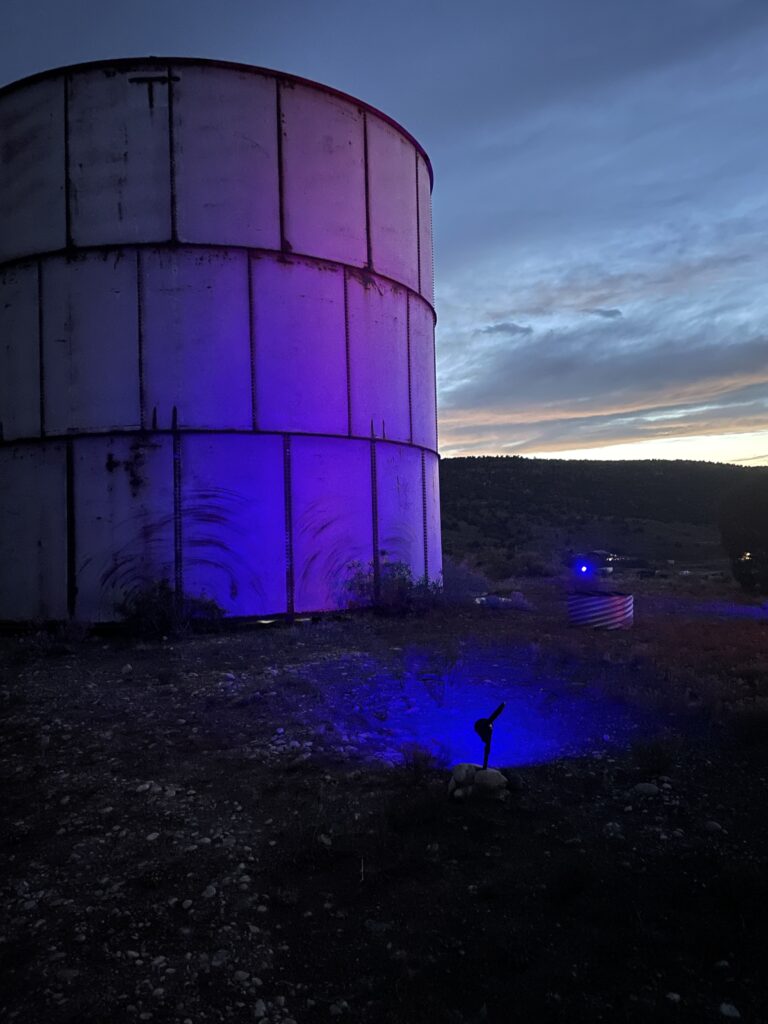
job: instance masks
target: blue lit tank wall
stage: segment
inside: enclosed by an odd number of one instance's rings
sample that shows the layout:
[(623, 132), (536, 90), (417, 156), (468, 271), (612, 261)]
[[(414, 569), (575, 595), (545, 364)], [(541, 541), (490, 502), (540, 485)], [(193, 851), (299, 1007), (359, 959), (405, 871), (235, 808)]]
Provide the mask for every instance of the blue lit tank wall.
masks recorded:
[(331, 609), (344, 605), (349, 567), (352, 562), (407, 561), (416, 577), (438, 578), (441, 568), (435, 392), (430, 166), (418, 143), (381, 113), (327, 88), (273, 72), (214, 62), (149, 60), (77, 66), (26, 79), (0, 93), (0, 619), (112, 620), (123, 598), (163, 578), (185, 594), (213, 597), (231, 616)]

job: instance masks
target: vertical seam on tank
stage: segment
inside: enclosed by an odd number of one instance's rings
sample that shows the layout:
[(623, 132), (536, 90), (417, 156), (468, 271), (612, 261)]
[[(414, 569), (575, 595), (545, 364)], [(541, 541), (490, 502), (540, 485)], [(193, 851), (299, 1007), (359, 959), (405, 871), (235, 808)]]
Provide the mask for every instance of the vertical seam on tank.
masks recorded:
[(434, 231), (432, 230), (431, 213), (431, 191), (430, 194), (429, 208), (430, 238), (430, 264), (429, 269), (430, 273), (429, 288), (429, 303), (434, 306), (434, 256)]
[(416, 228), (417, 250), (417, 289), (420, 295), (422, 292), (421, 267), (421, 234), (420, 213), (419, 190), (419, 174), (418, 151), (414, 150), (415, 158), (415, 178), (416, 200)]
[(282, 112), (281, 89), (279, 79), (275, 79), (276, 99), (276, 124), (277, 148), (278, 207), (280, 242), (280, 250), (285, 253), (288, 249), (285, 231), (284, 190), (284, 166)]
[(286, 605), (288, 614), (292, 615), (295, 609), (294, 591), (295, 585), (294, 566), (293, 531), (291, 437), (287, 434), (283, 434), (283, 451), (285, 534), (286, 571)]
[(350, 339), (349, 316), (348, 275), (346, 268), (343, 269), (344, 309), (345, 347), (347, 408), (347, 422), (348, 426), (347, 431), (348, 435), (352, 436), (352, 399), (351, 376), (351, 362)]
[(407, 356), (407, 373), (408, 395), (409, 427), (409, 442), (413, 444), (413, 416), (412, 397), (411, 336), (410, 295), (406, 292), (406, 334)]
[(250, 383), (252, 415), (251, 413), (252, 428), (255, 432), (258, 428), (257, 401), (256, 355), (256, 335), (254, 322), (253, 262), (250, 252), (246, 252), (246, 261), (248, 306), (248, 331), (250, 366)]
[(136, 253), (137, 304), (137, 329), (138, 363), (139, 408), (140, 416), (140, 430), (146, 430), (146, 405), (145, 382), (144, 351), (144, 300), (142, 252), (139, 248)]
[(370, 196), (369, 154), (368, 145), (368, 120), (366, 111), (363, 109), (363, 144), (364, 166), (364, 187), (365, 209), (366, 251), (367, 266), (369, 270), (373, 270), (371, 224)]
[(426, 459), (425, 454), (422, 450), (421, 456), (422, 492), (423, 535), (424, 555), (424, 577), (425, 581), (429, 579), (428, 535), (427, 497), (426, 478)]
[(174, 589), (177, 602), (181, 600), (183, 593), (182, 508), (181, 486), (182, 478), (181, 455), (181, 435), (178, 428), (178, 422), (177, 407), (174, 405), (172, 417), (172, 449), (173, 471), (173, 529), (174, 551)]
[(176, 164), (175, 141), (174, 108), (173, 75), (172, 65), (168, 65), (167, 69), (168, 85), (168, 130), (169, 164), (170, 202), (171, 238), (174, 243), (178, 242), (177, 188), (176, 183)]
[(379, 601), (381, 587), (381, 578), (379, 526), (377, 468), (377, 462), (376, 441), (372, 439), (370, 443), (371, 485), (372, 529), (373, 557), (373, 572), (374, 600)]
[(44, 326), (43, 283), (43, 271), (42, 260), (37, 260), (37, 296), (38, 358), (39, 424), (40, 436), (44, 437), (46, 432), (45, 411), (45, 391)]
[(65, 474), (66, 478), (65, 493), (66, 509), (66, 574), (67, 612), (69, 619), (75, 616), (77, 591), (76, 574), (76, 537), (74, 479), (74, 457), (73, 442), (70, 438), (66, 443), (65, 453), (66, 463)]
[(434, 450), (438, 451), (438, 420), (437, 397), (436, 353), (436, 336), (434, 319), (432, 320), (431, 337), (433, 364), (433, 374), (431, 390), (434, 400)]
[(64, 192), (66, 249), (72, 248), (74, 244), (72, 234), (71, 193), (70, 151), (69, 82), (70, 76), (64, 74), (64, 102), (63, 121), (64, 143)]

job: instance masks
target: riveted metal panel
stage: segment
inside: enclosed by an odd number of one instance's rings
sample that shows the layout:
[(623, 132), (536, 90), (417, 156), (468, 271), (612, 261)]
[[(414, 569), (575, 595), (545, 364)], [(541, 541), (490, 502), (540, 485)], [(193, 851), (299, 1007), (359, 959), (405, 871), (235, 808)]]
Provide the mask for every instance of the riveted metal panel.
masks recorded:
[(421, 451), (409, 446), (382, 443), (376, 443), (377, 492), (379, 536), (379, 555), (382, 563), (405, 562), (409, 567), (415, 579), (422, 579), (424, 574), (423, 503), (421, 459)]
[(6, 440), (37, 435), (40, 431), (39, 325), (38, 320), (38, 273), (36, 264), (24, 264), (0, 271), (0, 437)]
[(431, 307), (418, 298), (411, 296), (409, 302), (411, 406), (412, 412), (413, 443), (437, 450), (435, 361), (434, 342), (434, 319)]
[(0, 449), (0, 606), (0, 620), (18, 621), (65, 619), (67, 614), (66, 463), (64, 446), (59, 444), (12, 446)]
[(368, 442), (343, 439), (296, 437), (292, 439), (291, 456), (292, 525), (296, 611), (306, 611), (344, 607), (349, 601), (348, 583), (351, 563), (358, 562), (369, 568), (373, 559), (373, 542), (370, 446)]
[(173, 583), (174, 573), (172, 448), (170, 437), (134, 437), (79, 438), (73, 445), (74, 506), (76, 589), (76, 617), (86, 621), (113, 621), (119, 617), (117, 609), (124, 600), (163, 580)]
[[(379, 112), (325, 87), (268, 71), (215, 63), (153, 58), (70, 68), (0, 90), (0, 259), (39, 259), (10, 268), (0, 277), (0, 419), (5, 441), (24, 436), (31, 466), (41, 467), (38, 495), (29, 469), (7, 472), (0, 493), (15, 492), (0, 509), (0, 532), (26, 614), (111, 619), (122, 597), (166, 576), (178, 591), (212, 597), (232, 615), (329, 609), (347, 603), (350, 562), (370, 567), (375, 555), (436, 576), (440, 562), (436, 460), (419, 448), (435, 445), (431, 241), (429, 166), (416, 142)], [(18, 532), (18, 511), (35, 502), (50, 510), (50, 519)], [(21, 585), (23, 569), (37, 564), (37, 582)], [(46, 485), (54, 453), (58, 485)], [(53, 434), (69, 435), (64, 447), (54, 448)], [(23, 551), (33, 541), (44, 554)]]
[(169, 84), (166, 69), (138, 64), (129, 72), (104, 69), (74, 73), (69, 78), (69, 155), (70, 159), (72, 236), (76, 245), (115, 244), (143, 241), (165, 240), (171, 238), (171, 169), (169, 139)]
[(174, 86), (174, 143), (178, 228), (179, 240), (184, 241), (280, 249), (280, 230), (275, 80), (266, 76), (208, 67), (179, 67), (173, 72), (178, 79)]
[(135, 254), (114, 250), (110, 253), (93, 253), (72, 258), (56, 257), (42, 261), (43, 370), (45, 377), (45, 426), (48, 433), (74, 433), (139, 427), (138, 327)]
[(286, 557), (282, 438), (278, 436), (193, 436), (183, 436), (181, 450), (181, 507), (184, 592), (189, 595), (213, 598), (229, 615), (248, 616), (286, 612)]
[(391, 125), (370, 115), (367, 117), (369, 202), (372, 260), (373, 269), (418, 290), (419, 277), (418, 256), (416, 172), (415, 149), (412, 143)]
[(440, 581), (442, 570), (441, 525), (439, 487), (439, 465), (438, 456), (430, 453), (424, 453), (425, 485), (425, 513), (426, 545), (428, 568), (428, 576), (431, 581)]
[(236, 429), (246, 429), (252, 424), (247, 255), (242, 252), (185, 249), (148, 251), (141, 254), (142, 323), (145, 420), (165, 429), (172, 425), (173, 409), (177, 407), (178, 427)]
[(434, 306), (433, 253), (433, 246), (431, 204), (431, 189), (429, 173), (426, 162), (422, 156), (418, 153), (417, 160), (419, 227), (420, 293)]
[(349, 351), (351, 424), (353, 434), (408, 441), (410, 432), (409, 416), (406, 291), (379, 279), (366, 275), (349, 274), (348, 280)]
[(0, 97), (0, 261), (63, 247), (66, 242), (65, 181), (64, 89), (63, 75), (31, 84), (27, 88), (15, 90)]
[(356, 106), (337, 97), (308, 88), (283, 83), (280, 87), (282, 119), (282, 158), (284, 221), (287, 249), (363, 267), (367, 258), (363, 114)]
[(260, 429), (346, 434), (348, 426), (344, 288), (344, 274), (340, 268), (321, 264), (281, 260), (266, 257), (253, 260), (253, 323), (257, 422)]

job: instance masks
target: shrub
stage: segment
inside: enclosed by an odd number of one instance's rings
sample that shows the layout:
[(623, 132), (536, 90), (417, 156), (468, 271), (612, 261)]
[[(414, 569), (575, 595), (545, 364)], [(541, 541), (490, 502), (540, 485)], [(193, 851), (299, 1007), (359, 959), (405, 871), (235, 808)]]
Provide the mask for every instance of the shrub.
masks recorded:
[(219, 625), (224, 615), (223, 609), (212, 599), (176, 593), (166, 578), (143, 589), (133, 592), (117, 605), (116, 610), (128, 632), (135, 637), (156, 639), (165, 636), (176, 636), (193, 631), (206, 631)]
[(481, 573), (453, 560), (445, 555), (443, 561), (442, 595), (447, 604), (472, 604), (475, 598), (488, 592), (490, 585), (488, 580)]
[(350, 564), (347, 585), (348, 605), (353, 608), (372, 608), (378, 613), (388, 615), (402, 615), (427, 610), (439, 604), (442, 592), (441, 585), (425, 578), (419, 579), (415, 578), (409, 565), (403, 561), (389, 562), (382, 560), (377, 573), (374, 563), (354, 562)]
[(721, 506), (719, 522), (722, 544), (730, 560), (734, 578), (746, 590), (768, 595), (768, 475), (751, 471), (757, 473), (733, 489)]

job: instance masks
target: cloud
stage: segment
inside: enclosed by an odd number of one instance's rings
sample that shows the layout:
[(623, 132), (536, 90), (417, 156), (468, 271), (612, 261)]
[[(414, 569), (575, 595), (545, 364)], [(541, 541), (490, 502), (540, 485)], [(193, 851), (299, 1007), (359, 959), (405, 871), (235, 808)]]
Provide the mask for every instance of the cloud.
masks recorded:
[[(688, 437), (717, 437), (727, 434), (738, 436), (768, 431), (768, 404), (762, 397), (750, 402), (732, 402), (724, 395), (723, 405), (689, 406), (681, 417), (682, 407), (678, 407), (668, 414), (655, 410), (626, 408), (608, 413), (583, 416), (509, 422), (502, 415), (498, 417), (477, 415), (472, 423), (463, 420), (454, 426), (450, 420), (441, 422), (441, 447), (446, 455), (510, 453), (523, 454), (567, 451), (577, 449), (585, 450), (625, 444), (642, 444)], [(704, 448), (702, 457), (708, 457)]]
[(487, 334), (509, 336), (514, 336), (521, 335), (526, 336), (532, 334), (533, 328), (528, 325), (521, 325), (511, 321), (506, 321), (485, 326), (479, 329), (481, 334)]
[(621, 310), (616, 308), (598, 308), (588, 309), (582, 310), (586, 314), (608, 319), (612, 319), (621, 318), (623, 314)]

